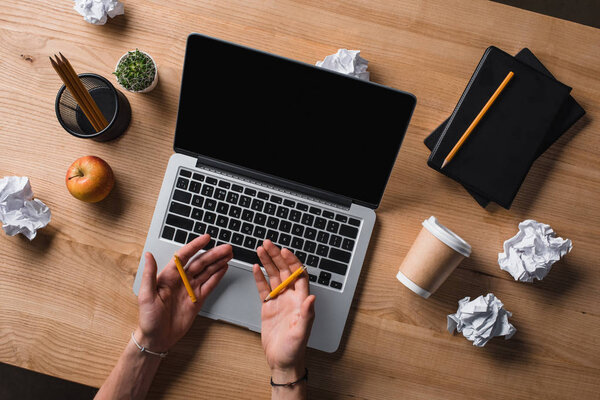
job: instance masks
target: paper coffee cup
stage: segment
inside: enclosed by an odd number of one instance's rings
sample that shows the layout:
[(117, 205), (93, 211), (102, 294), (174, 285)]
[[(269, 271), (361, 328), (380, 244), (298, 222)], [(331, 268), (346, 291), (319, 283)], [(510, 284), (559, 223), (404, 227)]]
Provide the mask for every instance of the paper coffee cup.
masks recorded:
[(422, 297), (427, 298), (437, 290), (465, 257), (469, 257), (471, 252), (471, 246), (465, 241), (440, 223), (433, 215), (422, 223), (423, 227), (403, 261), (397, 274), (397, 279), (408, 288)]

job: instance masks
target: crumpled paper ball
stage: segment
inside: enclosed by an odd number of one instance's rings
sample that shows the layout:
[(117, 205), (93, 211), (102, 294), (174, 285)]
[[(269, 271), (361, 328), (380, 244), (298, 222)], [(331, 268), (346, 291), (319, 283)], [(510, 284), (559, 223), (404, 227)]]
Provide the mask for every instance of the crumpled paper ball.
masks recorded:
[(482, 347), (492, 338), (498, 336), (505, 336), (506, 340), (510, 339), (517, 330), (507, 319), (513, 314), (503, 308), (503, 303), (490, 292), (485, 296), (480, 296), (472, 301), (470, 301), (470, 297), (466, 297), (460, 300), (457, 312), (447, 316), (447, 328), (450, 333), (454, 333), (455, 330), (462, 333), (464, 337), (473, 342), (473, 346)]
[(75, 0), (75, 4), (74, 9), (85, 18), (83, 19), (91, 24), (102, 25), (106, 23), (108, 17), (113, 18), (118, 15), (124, 14), (124, 4), (116, 0)]
[(519, 224), (519, 232), (513, 237), (505, 241), (503, 246), (504, 252), (498, 254), (498, 262), (501, 269), (510, 273), (514, 279), (524, 282), (531, 282), (535, 279), (542, 280), (549, 272), (553, 264), (573, 249), (571, 240), (557, 237), (553, 229), (548, 225), (530, 219), (524, 221)]
[(355, 50), (339, 49), (337, 53), (327, 56), (324, 60), (316, 62), (316, 66), (352, 76), (366, 81), (370, 81), (370, 74), (367, 70), (368, 65), (368, 61), (361, 57), (360, 56), (360, 50)]
[(30, 240), (34, 239), (38, 230), (46, 226), (50, 221), (51, 217), (51, 213), (48, 207), (41, 201), (37, 199), (33, 199), (33, 194), (28, 177), (7, 176), (0, 180), (0, 220), (3, 222), (2, 227), (7, 235), (12, 236), (21, 233)]

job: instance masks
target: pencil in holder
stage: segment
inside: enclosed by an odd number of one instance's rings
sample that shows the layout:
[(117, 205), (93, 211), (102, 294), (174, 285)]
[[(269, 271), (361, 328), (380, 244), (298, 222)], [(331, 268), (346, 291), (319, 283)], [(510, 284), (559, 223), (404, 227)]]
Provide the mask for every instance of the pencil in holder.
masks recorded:
[(105, 128), (97, 132), (86, 116), (69, 90), (64, 84), (58, 91), (55, 103), (55, 109), (58, 120), (64, 129), (72, 135), (81, 138), (91, 139), (102, 142), (117, 138), (126, 131), (131, 119), (131, 108), (127, 98), (106, 79), (99, 75), (90, 73), (78, 74), (78, 75), (86, 89), (108, 122)]

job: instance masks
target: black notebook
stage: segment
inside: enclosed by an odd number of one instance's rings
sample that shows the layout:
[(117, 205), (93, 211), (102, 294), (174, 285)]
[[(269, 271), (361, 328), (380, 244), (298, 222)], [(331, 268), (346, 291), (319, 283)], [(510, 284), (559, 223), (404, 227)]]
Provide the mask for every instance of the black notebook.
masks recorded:
[[(556, 115), (572, 89), (493, 46), (486, 50), (457, 105), (445, 126), (428, 160), (428, 165), (459, 182), (467, 188), (508, 209), (532, 164), (543, 141)], [(455, 156), (444, 169), (440, 170), (442, 162), (510, 71), (514, 73), (513, 77)]]
[[(536, 158), (542, 154), (565, 132), (578, 120), (585, 114), (585, 110), (581, 107), (573, 97), (569, 95), (558, 112), (549, 130), (541, 144), (537, 152)], [(532, 52), (528, 48), (524, 48), (514, 57), (518, 60), (532, 67), (550, 77), (555, 78), (550, 72)], [(431, 151), (439, 139), (449, 118), (448, 118), (429, 135), (424, 141), (425, 144)], [(488, 199), (472, 190), (466, 189), (482, 207), (486, 207), (490, 203)]]

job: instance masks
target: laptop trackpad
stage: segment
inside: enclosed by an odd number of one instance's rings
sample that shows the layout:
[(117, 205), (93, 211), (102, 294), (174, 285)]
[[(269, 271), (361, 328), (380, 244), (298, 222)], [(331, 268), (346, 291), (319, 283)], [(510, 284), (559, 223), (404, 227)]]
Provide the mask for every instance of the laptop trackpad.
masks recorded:
[(238, 267), (230, 264), (228, 271), (219, 283), (215, 289), (209, 296), (202, 307), (201, 314), (211, 318), (225, 321), (246, 327), (252, 330), (259, 332), (260, 328), (261, 303), (252, 272), (248, 268)]

